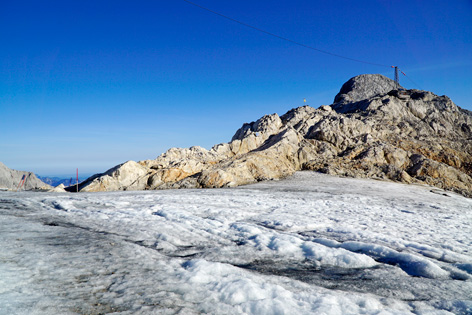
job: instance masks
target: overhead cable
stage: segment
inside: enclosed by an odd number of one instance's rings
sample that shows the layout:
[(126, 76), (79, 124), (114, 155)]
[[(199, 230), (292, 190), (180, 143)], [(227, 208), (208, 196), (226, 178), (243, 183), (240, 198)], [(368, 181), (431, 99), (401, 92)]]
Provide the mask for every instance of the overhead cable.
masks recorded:
[(404, 73), (403, 73), (407, 79), (408, 78), (418, 89), (422, 90), (422, 88), (414, 81), (407, 75)]
[(187, 0), (182, 0), (189, 4), (209, 12), (229, 20), (239, 24), (255, 30), (265, 34), (303, 47), (322, 53), (336, 57), (356, 62), (361, 63), (377, 66), (384, 67), (390, 67), (392, 66), (376, 63), (370, 62), (349, 57), (337, 54), (327, 51), (323, 50), (304, 44), (288, 38), (272, 33), (262, 29), (240, 21), (205, 7), (195, 3)]

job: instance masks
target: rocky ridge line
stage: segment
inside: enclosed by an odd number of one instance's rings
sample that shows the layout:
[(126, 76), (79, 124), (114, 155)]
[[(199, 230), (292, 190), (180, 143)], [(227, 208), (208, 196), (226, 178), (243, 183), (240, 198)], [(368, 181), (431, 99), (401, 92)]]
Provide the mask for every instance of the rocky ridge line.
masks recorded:
[(200, 147), (182, 148), (172, 148), (155, 159), (137, 162), (129, 161), (88, 179), (80, 185), (80, 191), (144, 190), (154, 189), (230, 187), (289, 176), (299, 170), (312, 170), (334, 175), (384, 179), (408, 183), (426, 184), (472, 196), (472, 113), (457, 107), (447, 96), (438, 96), (430, 92), (417, 90), (407, 90), (405, 95), (400, 95), (393, 80), (377, 74), (356, 76), (344, 84), (332, 105), (315, 108), (306, 106), (293, 109), (281, 116), (276, 114), (266, 115), (254, 122), (244, 124), (235, 134), (230, 142), (216, 145), (210, 151)]
[(7, 166), (0, 162), (0, 189), (11, 190), (16, 190), (24, 174), (26, 177), (26, 179), (22, 189), (27, 190), (47, 190), (52, 188), (51, 186), (46, 184), (36, 177), (35, 173), (24, 171), (19, 171), (8, 168)]

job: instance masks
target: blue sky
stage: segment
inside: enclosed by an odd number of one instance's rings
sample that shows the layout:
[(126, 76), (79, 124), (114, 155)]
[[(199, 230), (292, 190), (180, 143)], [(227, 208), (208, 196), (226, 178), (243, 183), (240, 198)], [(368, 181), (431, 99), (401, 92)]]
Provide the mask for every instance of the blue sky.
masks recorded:
[[(393, 69), (341, 59), (301, 47), (256, 31), (193, 6), (182, 0), (128, 1), (16, 1), (2, 0), (0, 7), (0, 160), (10, 168), (33, 171), (41, 175), (73, 175), (77, 167), (82, 174), (102, 172), (124, 161), (153, 159), (171, 147), (187, 147), (199, 145), (209, 149), (215, 144), (230, 141), (233, 134), (243, 123), (253, 121), (265, 114), (283, 114), (292, 108), (302, 106), (304, 97), (314, 107), (331, 103), (343, 83), (355, 75), (366, 73), (380, 73), (393, 78)], [(464, 0), (435, 1), (401, 0), (396, 1), (230, 0), (193, 0), (198, 4), (264, 30), (316, 48), (351, 58), (387, 65), (398, 65), (413, 81), (400, 77), (405, 88), (419, 88), (450, 97), (459, 106), (472, 111), (472, 1)]]

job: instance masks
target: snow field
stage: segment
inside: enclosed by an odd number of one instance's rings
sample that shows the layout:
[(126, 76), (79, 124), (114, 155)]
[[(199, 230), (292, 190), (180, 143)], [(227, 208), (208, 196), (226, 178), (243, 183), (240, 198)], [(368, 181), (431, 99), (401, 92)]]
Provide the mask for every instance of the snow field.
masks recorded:
[(262, 183), (231, 189), (64, 194), (4, 193), (0, 194), (0, 313), (17, 314), (83, 313), (152, 314), (450, 314), (472, 314), (472, 200), (452, 193), (436, 194), (430, 188), (367, 180), (339, 178), (308, 172), (301, 172), (286, 180)]

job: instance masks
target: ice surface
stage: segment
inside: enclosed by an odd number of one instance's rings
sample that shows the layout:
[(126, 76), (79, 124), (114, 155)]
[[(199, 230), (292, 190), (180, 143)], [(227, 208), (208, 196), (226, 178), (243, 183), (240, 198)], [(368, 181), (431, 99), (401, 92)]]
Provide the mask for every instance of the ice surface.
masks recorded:
[(309, 172), (300, 172), (288, 179), (228, 189), (64, 194), (21, 192), (0, 192), (0, 314), (245, 314), (472, 314), (472, 200), (449, 192), (442, 194), (433, 193), (430, 188), (369, 180), (340, 178)]

